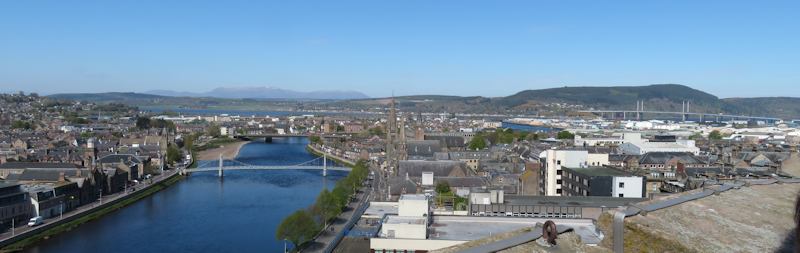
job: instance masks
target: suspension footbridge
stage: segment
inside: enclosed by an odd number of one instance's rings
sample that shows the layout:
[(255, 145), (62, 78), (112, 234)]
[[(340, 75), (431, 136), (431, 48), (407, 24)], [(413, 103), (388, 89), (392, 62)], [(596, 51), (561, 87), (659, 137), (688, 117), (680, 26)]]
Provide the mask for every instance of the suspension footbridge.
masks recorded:
[(195, 168), (188, 168), (183, 171), (184, 173), (203, 172), (214, 171), (218, 172), (219, 177), (223, 177), (224, 171), (235, 170), (323, 170), (323, 176), (327, 176), (327, 170), (338, 171), (351, 171), (351, 168), (339, 166), (328, 166), (327, 155), (297, 164), (289, 165), (260, 165), (250, 164), (240, 161), (232, 159), (228, 160), (223, 160), (222, 155), (218, 161), (212, 160), (198, 161), (198, 166)]

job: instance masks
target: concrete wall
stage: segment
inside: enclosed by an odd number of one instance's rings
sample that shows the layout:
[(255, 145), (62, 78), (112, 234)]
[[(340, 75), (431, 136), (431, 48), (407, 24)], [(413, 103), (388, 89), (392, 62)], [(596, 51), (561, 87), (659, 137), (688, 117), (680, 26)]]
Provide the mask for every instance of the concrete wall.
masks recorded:
[[(613, 177), (612, 192), (612, 197), (619, 197), (621, 193), (623, 195), (621, 197), (630, 198), (644, 198), (644, 181), (642, 177)], [(623, 187), (620, 187), (620, 184), (623, 184)]]
[(381, 227), (381, 236), (391, 238), (414, 239), (427, 239), (427, 224), (407, 224), (403, 223), (399, 224), (390, 224), (384, 223)]
[(401, 198), (399, 201), (398, 216), (410, 216), (421, 217), (428, 214), (429, 208), (428, 200), (405, 199)]
[(607, 154), (597, 154), (589, 153), (587, 159), (587, 161), (588, 165), (593, 166), (600, 166), (609, 165), (609, 155)]

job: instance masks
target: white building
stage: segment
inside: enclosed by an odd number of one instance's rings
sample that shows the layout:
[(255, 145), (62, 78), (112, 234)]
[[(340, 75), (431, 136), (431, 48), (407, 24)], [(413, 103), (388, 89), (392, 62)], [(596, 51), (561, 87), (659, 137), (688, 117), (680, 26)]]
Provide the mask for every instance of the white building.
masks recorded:
[(429, 201), (426, 195), (420, 194), (407, 194), (400, 197), (399, 202), (398, 216), (421, 217), (428, 216), (430, 208)]
[(650, 152), (687, 152), (691, 153), (695, 155), (699, 155), (700, 150), (695, 144), (693, 140), (679, 140), (676, 142), (631, 142), (623, 144), (619, 146), (619, 151), (624, 154), (639, 155), (643, 155)]
[(636, 176), (614, 176), (612, 182), (612, 197), (637, 198), (643, 198), (647, 196), (643, 193), (644, 185), (642, 177)]
[(540, 159), (544, 159), (543, 163), (545, 166), (541, 171), (540, 177), (543, 182), (541, 193), (548, 196), (558, 196), (562, 195), (561, 187), (562, 177), (562, 167), (579, 168), (587, 167), (588, 154), (588, 150), (547, 150), (540, 155)]
[(575, 146), (591, 147), (594, 146), (618, 146), (625, 143), (632, 142), (640, 142), (644, 141), (641, 136), (641, 133), (625, 133), (620, 136), (607, 137), (597, 138), (582, 138), (577, 135), (575, 136), (574, 145)]

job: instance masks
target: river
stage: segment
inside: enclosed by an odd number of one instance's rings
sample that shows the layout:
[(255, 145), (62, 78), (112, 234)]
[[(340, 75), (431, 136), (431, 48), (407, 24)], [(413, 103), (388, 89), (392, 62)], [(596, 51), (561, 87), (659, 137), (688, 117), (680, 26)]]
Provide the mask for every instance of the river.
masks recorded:
[[(331, 190), (336, 182), (346, 176), (346, 172), (328, 171), (328, 178), (323, 178), (320, 171), (277, 170), (273, 171), (226, 171), (223, 181), (217, 177), (217, 172), (198, 172), (170, 187), (117, 211), (41, 242), (25, 250), (25, 252), (112, 252), (116, 253), (167, 252), (282, 252), (284, 243), (275, 239), (275, 231), (282, 219), (296, 210), (305, 208), (312, 204), (324, 185)], [(253, 142), (242, 147), (237, 160), (250, 164), (271, 165), (288, 165), (300, 163), (316, 158), (305, 150), (306, 138), (273, 138), (273, 143)]]

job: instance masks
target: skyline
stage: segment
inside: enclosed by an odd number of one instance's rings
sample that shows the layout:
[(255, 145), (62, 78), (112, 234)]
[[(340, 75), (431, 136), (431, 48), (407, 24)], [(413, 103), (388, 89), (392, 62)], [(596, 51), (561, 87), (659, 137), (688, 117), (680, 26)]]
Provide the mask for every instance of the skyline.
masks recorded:
[(303, 4), (297, 3), (162, 3), (158, 2), (66, 3), (53, 1), (37, 5), (27, 2), (7, 2), (0, 5), (0, 92), (26, 91), (43, 94), (85, 92), (142, 92), (159, 89), (202, 92), (219, 87), (267, 86), (300, 91), (327, 90), (354, 90), (375, 97), (430, 94), (495, 97), (511, 95), (522, 90), (575, 86), (633, 86), (666, 83), (682, 84), (721, 97), (789, 96), (800, 97), (800, 91), (793, 89), (800, 80), (797, 62), (800, 24), (794, 16), (800, 4), (788, 2), (764, 4), (728, 1), (657, 4), (633, 2), (599, 3), (581, 2), (579, 6), (556, 3), (507, 2), (503, 5), (450, 2), (412, 2), (394, 3), (348, 2)]

